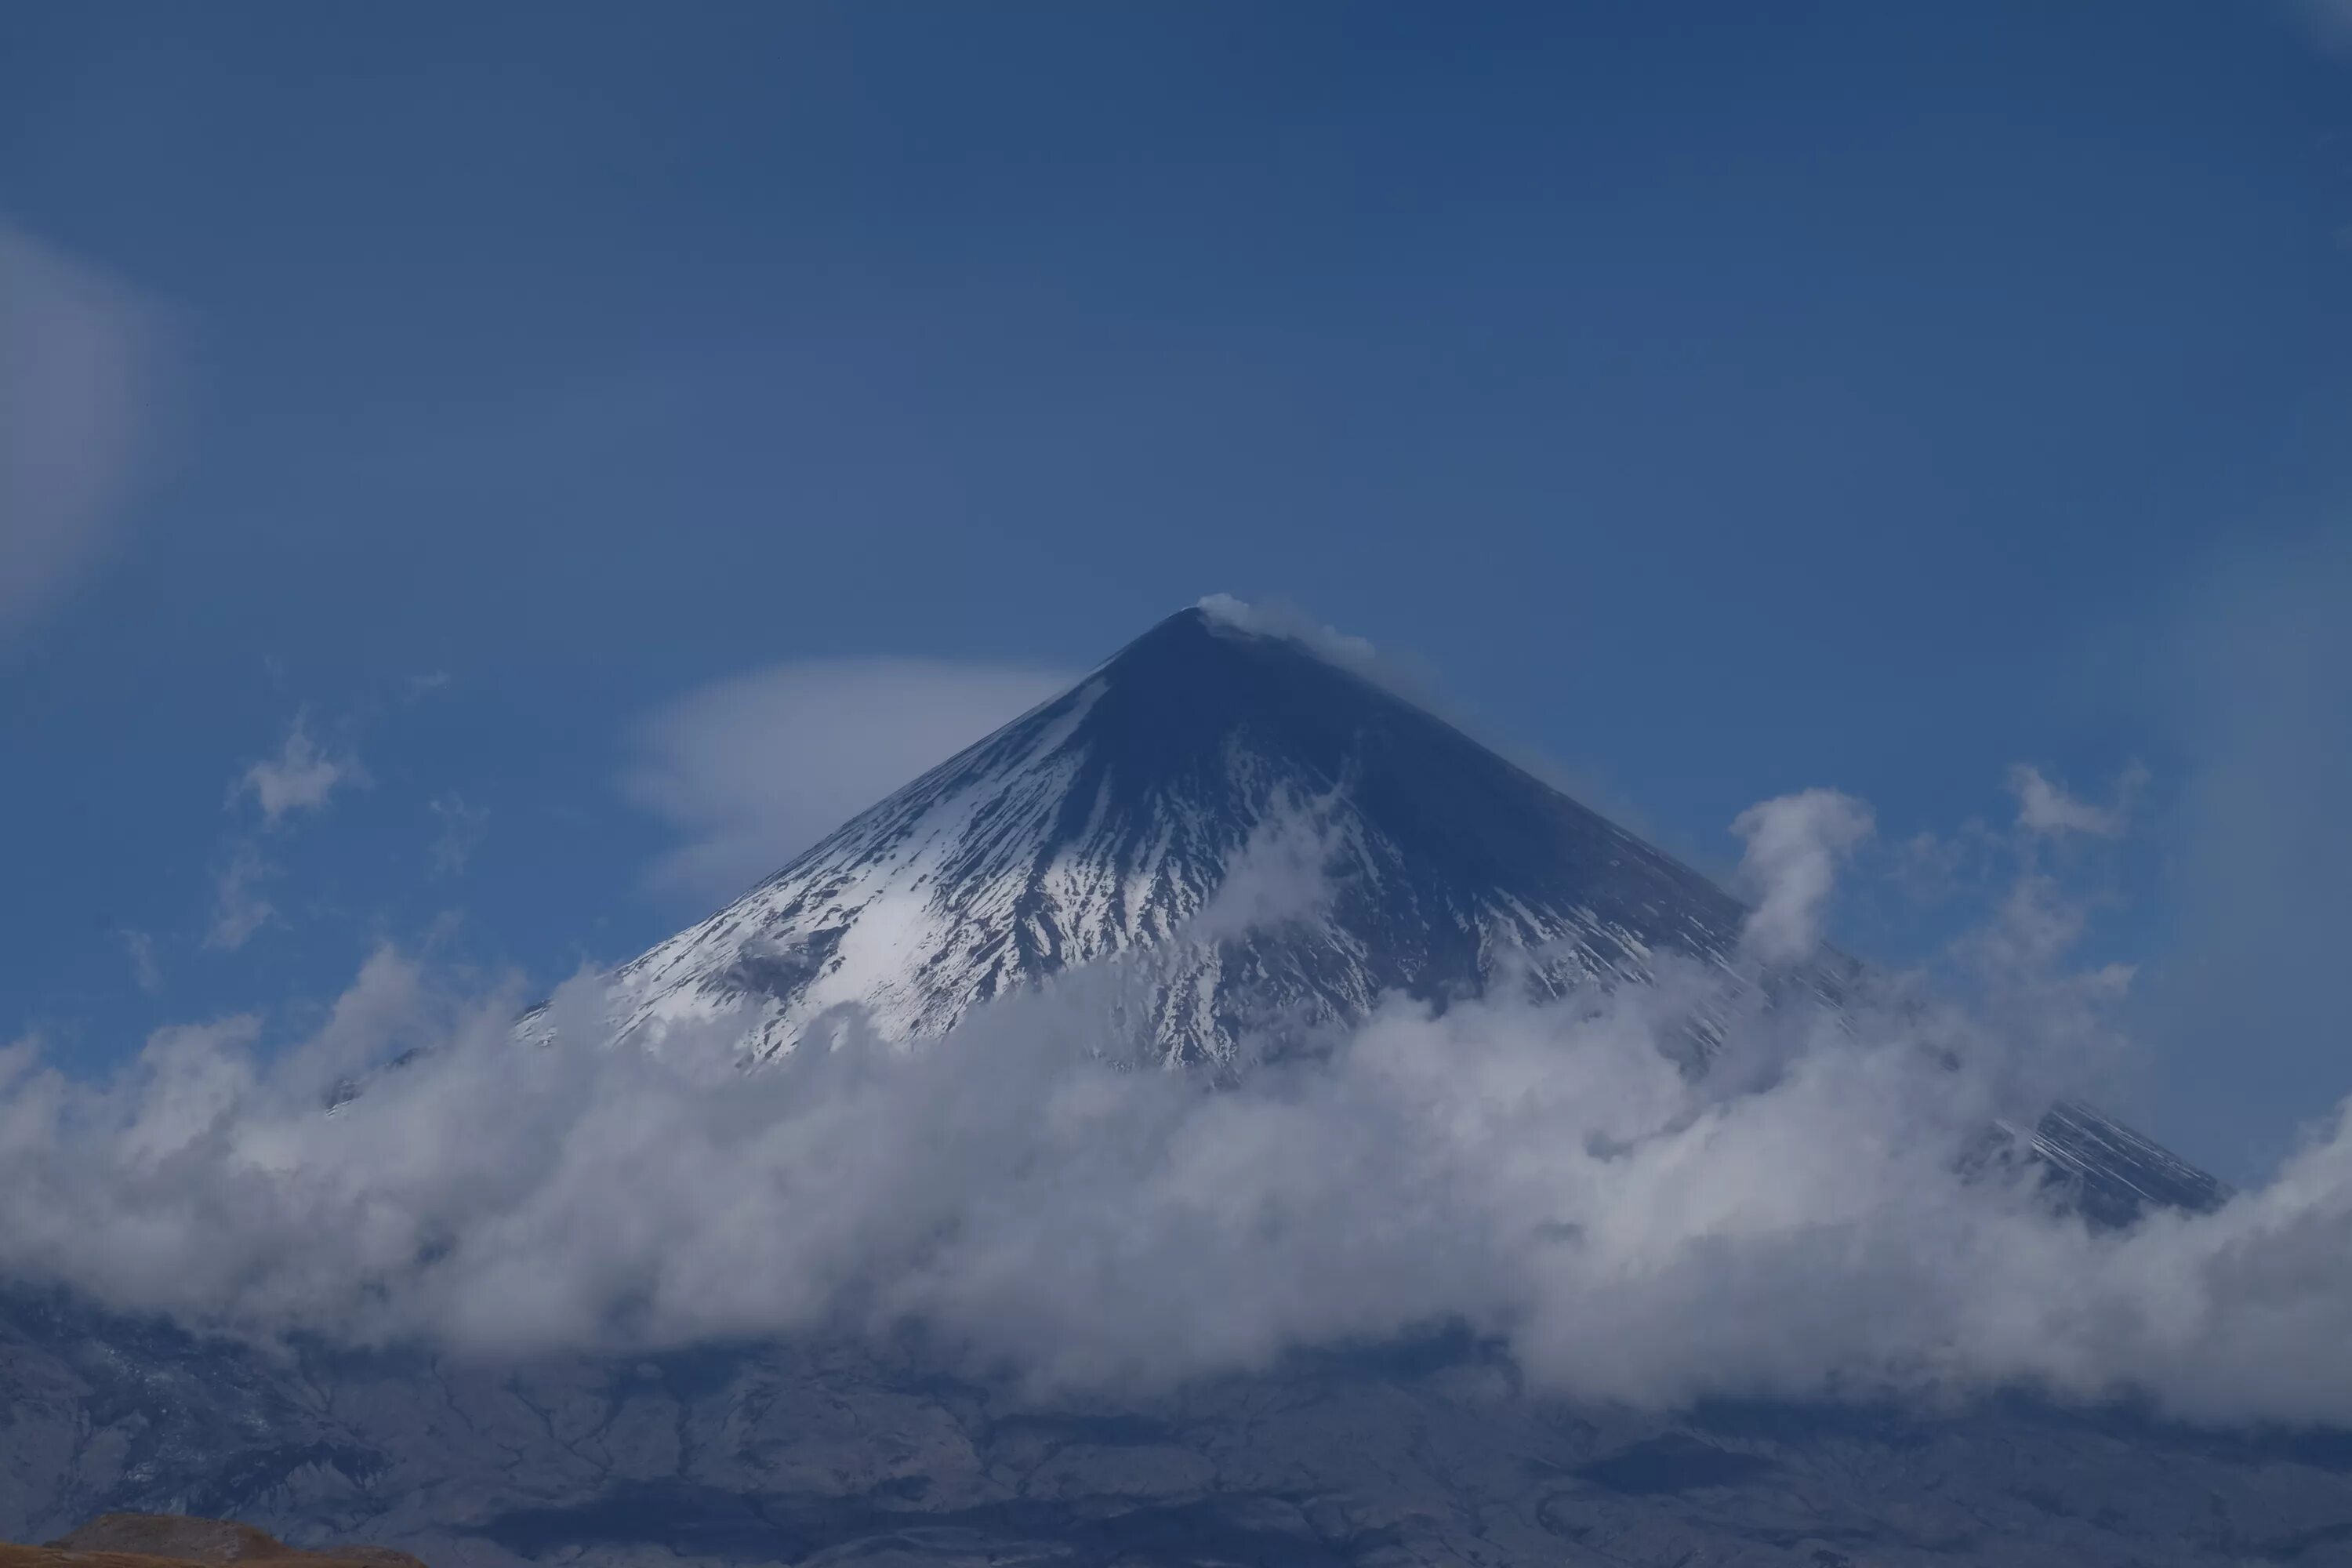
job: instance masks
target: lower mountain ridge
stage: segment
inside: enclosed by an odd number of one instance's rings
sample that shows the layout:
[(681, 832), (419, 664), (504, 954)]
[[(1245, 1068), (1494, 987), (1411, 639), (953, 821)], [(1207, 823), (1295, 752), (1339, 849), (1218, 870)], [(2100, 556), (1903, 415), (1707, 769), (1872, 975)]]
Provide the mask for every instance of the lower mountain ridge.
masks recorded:
[(2352, 1434), (2215, 1433), (2167, 1425), (2126, 1409), (2073, 1410), (2008, 1397), (1935, 1415), (1876, 1406), (1726, 1403), (1663, 1415), (1572, 1404), (1524, 1388), (1509, 1361), (1462, 1336), (1311, 1356), (1148, 1399), (1065, 1401), (945, 1371), (919, 1354), (850, 1345), (737, 1346), (665, 1354), (489, 1365), (401, 1352), (255, 1351), (40, 1294), (0, 1294), (0, 1536), (47, 1541), (100, 1510), (184, 1510), (243, 1521), (296, 1543), (384, 1542), (441, 1568), (540, 1563), (1111, 1564), (1720, 1563), (1749, 1568), (2297, 1564), (2352, 1563)]

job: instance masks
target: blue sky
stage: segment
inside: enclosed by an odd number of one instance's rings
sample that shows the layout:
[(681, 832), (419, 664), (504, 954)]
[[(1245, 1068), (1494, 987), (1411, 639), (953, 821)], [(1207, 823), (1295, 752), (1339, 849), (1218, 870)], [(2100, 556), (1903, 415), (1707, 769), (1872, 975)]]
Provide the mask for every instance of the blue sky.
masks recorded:
[[(777, 851), (983, 720), (1207, 592), (1281, 596), (1426, 667), (1473, 720), (1679, 852), (1720, 869), (1743, 806), (1814, 784), (1872, 801), (1886, 843), (2013, 816), (2008, 769), (2025, 761), (2091, 800), (2143, 769), (2094, 947), (2141, 962), (2151, 1060), (2134, 1107), (2187, 1151), (2242, 1173), (2352, 1086), (2328, 983), (2352, 921), (2346, 489), (2352, 477), (2352, 20), (2326, 5), (1084, 7), (1078, 6), (47, 7), (0, 22), (0, 721), (5, 724), (0, 1026), (97, 1068), (165, 1020), (323, 1003), (383, 940), (547, 981), (664, 935)], [(1856, 902), (1849, 943), (1899, 954), (1935, 922)]]

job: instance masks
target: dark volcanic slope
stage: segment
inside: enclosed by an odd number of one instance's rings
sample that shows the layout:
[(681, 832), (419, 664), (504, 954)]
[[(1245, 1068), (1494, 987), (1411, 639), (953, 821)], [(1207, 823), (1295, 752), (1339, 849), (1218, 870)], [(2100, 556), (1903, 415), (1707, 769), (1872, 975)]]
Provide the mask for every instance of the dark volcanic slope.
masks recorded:
[[(1140, 990), (1118, 993), (1149, 1047), (1172, 1060), (1226, 1060), (1247, 1028), (1360, 1018), (1389, 990), (1434, 997), (1476, 993), (1507, 963), (1551, 987), (1644, 976), (1661, 952), (1729, 965), (1747, 910), (1708, 880), (1491, 752), (1436, 716), (1293, 637), (1246, 630), (1229, 614), (1196, 607), (1166, 619), (1071, 688), (869, 808), (735, 903), (625, 966), (614, 978), (614, 1010), (640, 1038), (740, 1011), (751, 1055), (769, 1057), (852, 1012), (889, 1038), (938, 1035), (978, 1002), (1114, 954), (1141, 972)], [(2209, 1208), (2219, 1184), (2128, 1131), (2078, 1105), (2053, 1110), (2029, 1145), (2063, 1174), (2066, 1196), (2101, 1222), (2128, 1220), (2143, 1198)], [(1268, 834), (1312, 832), (1328, 897), (1297, 918), (1239, 930), (1215, 918), (1220, 900), (1270, 862), (1295, 879)], [(1829, 990), (1853, 973), (1846, 961), (1827, 954), (1811, 979)]]
[[(1642, 974), (1662, 949), (1720, 962), (1734, 950), (1745, 910), (1713, 884), (1469, 739), (1435, 716), (1288, 637), (1255, 634), (1199, 608), (1167, 619), (1068, 690), (880, 802), (718, 915), (657, 947), (619, 972), (616, 1004), (630, 1028), (651, 1035), (743, 1005), (753, 1009), (754, 1054), (772, 1054), (850, 1006), (892, 1038), (938, 1034), (976, 1002), (1108, 954), (1150, 951), (1161, 968), (1150, 1036), (1171, 1058), (1223, 1058), (1245, 1019), (1358, 1017), (1386, 990), (1436, 995), (1478, 989), (1505, 959), (1530, 955), (1553, 984)], [(1238, 936), (1213, 931), (1201, 919), (1269, 832), (1304, 817), (1319, 836), (1333, 898), (1314, 918)]]

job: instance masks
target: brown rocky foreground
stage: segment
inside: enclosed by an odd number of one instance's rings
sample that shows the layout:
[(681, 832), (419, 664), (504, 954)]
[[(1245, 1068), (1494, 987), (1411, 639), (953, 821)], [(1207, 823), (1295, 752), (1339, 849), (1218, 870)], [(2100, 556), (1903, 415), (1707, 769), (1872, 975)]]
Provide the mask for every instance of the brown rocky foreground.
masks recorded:
[(267, 1564), (268, 1568), (425, 1568), (416, 1557), (384, 1547), (348, 1543), (321, 1550), (294, 1548), (251, 1526), (231, 1521), (168, 1514), (118, 1512), (99, 1516), (58, 1540), (37, 1546), (0, 1543), (0, 1568), (211, 1568), (232, 1563)]

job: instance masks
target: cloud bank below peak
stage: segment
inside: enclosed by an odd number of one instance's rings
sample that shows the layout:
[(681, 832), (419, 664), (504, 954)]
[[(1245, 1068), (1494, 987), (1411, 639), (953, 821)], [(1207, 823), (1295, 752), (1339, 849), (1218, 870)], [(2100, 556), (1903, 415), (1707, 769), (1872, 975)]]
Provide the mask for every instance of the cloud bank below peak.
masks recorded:
[[(28, 1044), (0, 1050), (0, 1269), (209, 1326), (436, 1342), (477, 1356), (921, 1330), (1049, 1390), (1147, 1388), (1268, 1364), (1294, 1348), (1371, 1342), (1453, 1321), (1505, 1344), (1536, 1387), (1656, 1407), (1721, 1395), (1949, 1399), (2017, 1385), (2093, 1402), (2135, 1394), (2200, 1421), (2352, 1421), (2352, 1358), (2340, 1330), (2352, 1283), (2352, 1133), (2339, 1115), (2270, 1182), (2203, 1215), (2164, 1214), (2105, 1235), (2053, 1210), (2027, 1166), (1970, 1163), (1991, 1121), (2032, 1110), (2018, 1086), (2096, 1047), (2101, 1026), (2067, 997), (2063, 953), (2011, 942), (1990, 1013), (1907, 994), (1887, 1007), (1764, 1006), (1703, 965), (1665, 963), (1654, 982), (1542, 1000), (1504, 991), (1438, 1011), (1394, 997), (1313, 1054), (1269, 1060), (1237, 1080), (1119, 1069), (1101, 1003), (1124, 982), (1116, 960), (978, 1010), (933, 1048), (905, 1051), (852, 1031), (833, 1049), (795, 1051), (755, 1074), (735, 1068), (724, 1017), (656, 1053), (610, 1048), (599, 976), (559, 990), (541, 1042), (515, 1037), (512, 994), (477, 995), (382, 952), (310, 1036), (275, 1048), (248, 1017), (163, 1030), (110, 1082), (68, 1082)], [(1824, 901), (1867, 813), (1825, 791), (1766, 804), (1751, 818), (1749, 872), (1766, 906), (1803, 915)], [(1674, 1047), (1697, 1008), (1725, 1022), (1728, 1071), (1684, 1072)], [(1275, 866), (1281, 894), (1230, 911), (1240, 923), (1294, 918), (1304, 859)], [(325, 1117), (321, 1087), (357, 1078), (366, 1091)]]

